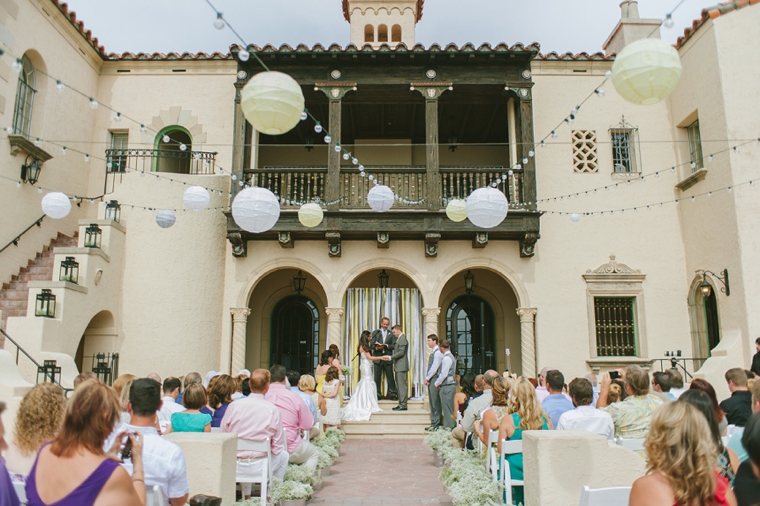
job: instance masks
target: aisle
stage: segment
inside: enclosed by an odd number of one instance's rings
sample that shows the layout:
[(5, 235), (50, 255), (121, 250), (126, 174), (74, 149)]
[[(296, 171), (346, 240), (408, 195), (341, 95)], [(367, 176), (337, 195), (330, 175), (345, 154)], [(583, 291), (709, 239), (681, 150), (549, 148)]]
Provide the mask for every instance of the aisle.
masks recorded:
[(323, 480), (323, 489), (316, 492), (314, 497), (308, 504), (332, 506), (333, 505), (366, 505), (371, 504), (394, 505), (425, 504), (437, 505), (441, 504), (450, 505), (451, 501), (438, 479), (439, 469), (433, 466), (432, 451), (422, 445), (422, 439), (348, 439), (342, 444), (340, 456), (331, 470), (331, 476)]

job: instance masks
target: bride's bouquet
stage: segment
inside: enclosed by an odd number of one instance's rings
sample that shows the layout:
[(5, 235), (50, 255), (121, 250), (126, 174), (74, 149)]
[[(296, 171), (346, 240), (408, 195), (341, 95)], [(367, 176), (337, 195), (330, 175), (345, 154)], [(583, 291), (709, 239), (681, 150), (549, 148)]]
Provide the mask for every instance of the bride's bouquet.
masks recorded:
[(341, 374), (344, 376), (349, 376), (351, 373), (351, 369), (347, 366), (343, 365), (342, 367), (341, 365)]

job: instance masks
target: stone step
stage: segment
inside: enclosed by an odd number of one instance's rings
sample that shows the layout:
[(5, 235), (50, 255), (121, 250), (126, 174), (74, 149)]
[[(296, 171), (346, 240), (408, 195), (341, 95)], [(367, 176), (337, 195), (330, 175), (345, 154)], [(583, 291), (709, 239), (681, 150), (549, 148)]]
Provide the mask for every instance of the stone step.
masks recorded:
[(380, 422), (393, 421), (402, 419), (407, 423), (421, 423), (427, 426), (430, 422), (430, 415), (428, 411), (418, 410), (410, 410), (399, 412), (390, 410), (385, 410), (382, 412), (372, 414), (371, 422)]
[[(407, 401), (407, 406), (409, 410), (423, 410), (423, 400), (411, 400), (411, 399)], [(380, 400), (378, 403), (381, 408), (385, 410), (389, 410), (398, 405), (398, 401), (384, 400)]]

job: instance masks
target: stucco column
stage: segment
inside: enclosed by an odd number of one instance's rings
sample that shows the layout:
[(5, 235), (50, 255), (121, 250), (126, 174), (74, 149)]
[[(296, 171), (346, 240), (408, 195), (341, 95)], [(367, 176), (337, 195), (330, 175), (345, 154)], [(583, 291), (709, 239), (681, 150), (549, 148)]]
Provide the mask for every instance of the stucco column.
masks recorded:
[[(342, 307), (336, 308), (325, 308), (325, 311), (328, 317), (327, 328), (327, 339), (326, 348), (333, 344), (340, 346), (341, 328), (342, 318), (344, 311)], [(346, 351), (343, 351), (342, 355), (348, 356)]]
[(245, 367), (246, 344), (247, 334), (247, 318), (251, 313), (250, 308), (231, 308), (230, 312), (232, 316), (232, 342), (231, 365), (230, 374), (235, 374)]
[(516, 311), (520, 318), (521, 332), (522, 375), (525, 377), (536, 377), (536, 363), (535, 340), (535, 332), (534, 328), (535, 316), (537, 312), (537, 308), (518, 308)]

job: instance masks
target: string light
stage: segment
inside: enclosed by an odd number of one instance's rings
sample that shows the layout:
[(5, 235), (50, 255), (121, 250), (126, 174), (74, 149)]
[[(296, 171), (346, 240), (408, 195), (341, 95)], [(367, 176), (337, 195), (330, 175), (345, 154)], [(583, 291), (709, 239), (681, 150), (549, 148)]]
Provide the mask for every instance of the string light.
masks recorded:
[(140, 124), (140, 132), (144, 134), (147, 133), (147, 128), (144, 124)]
[(59, 80), (57, 80), (56, 84), (56, 88), (58, 93), (62, 93), (65, 89), (65, 85)]
[(243, 62), (247, 62), (249, 60), (250, 56), (250, 52), (245, 49), (243, 49), (238, 52), (238, 59)]
[(84, 160), (85, 162), (89, 162), (90, 159), (90, 155), (89, 154), (85, 154), (84, 156)]
[(221, 12), (217, 12), (217, 17), (213, 24), (216, 29), (220, 30), (224, 28), (225, 26), (225, 20), (224, 22), (223, 16)]
[(595, 92), (599, 98), (604, 98), (605, 94), (605, 91), (602, 89), (596, 89)]
[(98, 108), (99, 104), (94, 98), (90, 98), (90, 105), (91, 109), (95, 110)]
[(671, 14), (669, 12), (665, 17), (663, 24), (667, 29), (673, 28), (674, 24), (674, 21)]
[(321, 122), (316, 122), (314, 129), (316, 133), (321, 133), (323, 129), (323, 128), (320, 123)]
[(116, 112), (114, 118), (114, 122), (120, 122), (122, 118), (120, 112)]
[(12, 70), (16, 73), (20, 73), (23, 67), (23, 63), (22, 60), (17, 58), (12, 64)]

